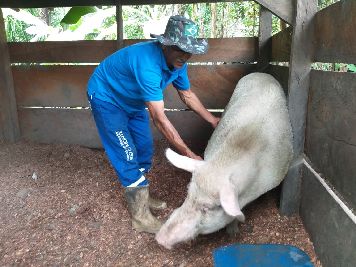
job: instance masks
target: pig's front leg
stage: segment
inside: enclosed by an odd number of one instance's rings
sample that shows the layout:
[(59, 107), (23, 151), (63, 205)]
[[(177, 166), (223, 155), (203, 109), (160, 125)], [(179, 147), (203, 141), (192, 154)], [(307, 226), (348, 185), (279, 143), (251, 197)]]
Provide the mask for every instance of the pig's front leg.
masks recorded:
[(226, 232), (232, 237), (234, 237), (238, 235), (239, 231), (239, 226), (238, 228), (239, 221), (236, 219), (233, 220), (233, 221), (226, 226)]

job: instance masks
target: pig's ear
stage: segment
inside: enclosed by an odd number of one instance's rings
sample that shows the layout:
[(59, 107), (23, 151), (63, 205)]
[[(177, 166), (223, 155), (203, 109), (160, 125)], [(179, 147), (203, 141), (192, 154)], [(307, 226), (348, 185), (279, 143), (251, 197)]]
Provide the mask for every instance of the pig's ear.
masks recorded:
[(192, 172), (198, 167), (204, 164), (204, 161), (194, 159), (184, 156), (178, 154), (172, 150), (168, 148), (165, 153), (168, 160), (176, 167), (187, 171)]
[(238, 201), (238, 197), (237, 190), (233, 190), (235, 189), (234, 185), (230, 182), (222, 184), (221, 183), (221, 188), (219, 193), (220, 201), (221, 205), (226, 213), (231, 216), (236, 218), (238, 221), (243, 222), (245, 221), (245, 217), (240, 208), (239, 202)]

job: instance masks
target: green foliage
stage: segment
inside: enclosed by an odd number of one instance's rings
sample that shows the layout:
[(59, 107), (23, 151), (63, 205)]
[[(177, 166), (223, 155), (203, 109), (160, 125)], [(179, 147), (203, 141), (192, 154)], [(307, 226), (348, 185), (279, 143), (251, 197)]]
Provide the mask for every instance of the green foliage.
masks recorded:
[(347, 68), (348, 72), (356, 72), (356, 64), (348, 64)]
[(83, 23), (83, 19), (81, 16), (77, 22), (72, 24), (69, 24), (63, 23), (61, 20), (60, 24), (64, 30), (69, 30), (73, 32), (77, 30), (82, 24)]
[(258, 23), (259, 11), (259, 5), (254, 2), (250, 1), (248, 2), (243, 2), (240, 8), (239, 9), (239, 16), (240, 20), (242, 23), (246, 28), (243, 32), (248, 36), (257, 36), (258, 34), (258, 29), (259, 21)]
[(273, 15), (272, 18), (272, 35), (273, 35), (279, 32), (281, 29), (280, 25), (281, 21), (279, 18)]
[(330, 5), (339, 1), (341, 0), (318, 0), (318, 9), (320, 10)]
[(69, 11), (64, 17), (61, 21), (60, 24), (75, 24), (85, 15), (96, 12), (96, 8), (91, 6), (81, 6), (79, 7), (72, 7)]
[(124, 31), (127, 39), (144, 39), (144, 35), (142, 27), (139, 25), (125, 25), (124, 27)]
[(340, 72), (356, 72), (356, 65), (354, 64), (337, 63), (332, 63), (331, 65), (330, 63), (328, 70)]
[(88, 40), (95, 40), (100, 33), (99, 30), (95, 29), (94, 30), (94, 31), (90, 33), (86, 34), (85, 39)]
[[(29, 42), (33, 37), (33, 35), (27, 33), (26, 30), (28, 28), (28, 24), (23, 21), (17, 19), (12, 16), (9, 16), (5, 17), (5, 27), (6, 31), (7, 39), (10, 42)], [(39, 11), (36, 9), (24, 9), (30, 14), (35, 16), (39, 16)]]
[(116, 17), (114, 16), (110, 16), (112, 17), (108, 17), (103, 20), (103, 24), (101, 25), (105, 28), (108, 28), (113, 25), (116, 25)]
[[(124, 37), (132, 39), (140, 39), (145, 37), (144, 27), (150, 22), (159, 20), (169, 15), (180, 14), (189, 17), (199, 25), (200, 31), (200, 37), (211, 37), (218, 38), (225, 37), (258, 36), (258, 29), (259, 5), (253, 1), (236, 1), (230, 2), (159, 5), (147, 5), (123, 6)], [(116, 39), (116, 21), (114, 12), (109, 13), (101, 12), (109, 9), (112, 7), (95, 7), (85, 6), (83, 7), (45, 9), (24, 9), (25, 11), (42, 20), (50, 26), (47, 33), (35, 35), (27, 32), (33, 33), (34, 29), (28, 31), (29, 24), (23, 20), (9, 16), (5, 17), (7, 35), (9, 41), (28, 41), (45, 40), (49, 35), (53, 33), (53, 29), (59, 33), (80, 31), (83, 34), (85, 24), (97, 23), (87, 28), (83, 38), (90, 40), (95, 39)], [(280, 31), (281, 27), (279, 18), (273, 16), (272, 23), (272, 30), (274, 34)], [(319, 9), (325, 8), (339, 0), (318, 0)], [(100, 15), (107, 16), (100, 20), (96, 18)], [(93, 20), (85, 20), (86, 16), (91, 16)], [(63, 27), (59, 27), (62, 23)]]
[(332, 70), (334, 71), (343, 72), (347, 71), (347, 64), (338, 63), (334, 63), (333, 65), (332, 63)]
[(326, 71), (346, 72), (356, 72), (356, 65), (354, 64), (336, 63), (324, 63), (318, 62), (312, 64), (312, 69)]
[[(205, 3), (189, 4), (156, 5), (124, 6), (123, 9), (124, 33), (125, 38), (130, 38), (139, 39), (145, 37), (143, 29), (148, 22), (159, 20), (169, 15), (180, 14), (186, 16), (197, 22), (199, 25), (201, 37), (213, 37), (218, 38), (223, 37), (256, 36), (258, 33), (258, 23), (259, 5), (252, 1), (240, 1), (236, 2)], [(84, 17), (89, 16), (96, 16), (96, 13), (101, 13), (94, 7), (75, 7), (71, 8), (59, 8), (51, 9), (47, 15), (49, 23), (48, 25), (54, 28), (59, 33), (63, 31), (69, 31), (74, 32), (83, 28)], [(85, 39), (99, 38), (104, 39), (111, 38), (116, 38), (115, 19), (115, 14), (111, 14), (103, 19), (101, 25), (93, 26), (85, 35)], [(23, 21), (15, 20), (7, 17), (9, 41), (29, 41), (35, 36), (26, 34), (26, 25)], [(29, 12), (36, 13), (35, 16), (44, 20), (45, 18), (41, 15), (42, 9), (25, 9)], [(100, 33), (107, 31), (104, 35)], [(60, 24), (64, 27), (59, 28)], [(43, 37), (44, 39), (49, 33)]]
[[(145, 22), (144, 16), (143, 16), (138, 12), (141, 8), (142, 9), (144, 10), (146, 6), (142, 6), (140, 9), (140, 6), (135, 6), (131, 9), (125, 8), (124, 7), (123, 12), (124, 32), (125, 38), (130, 39), (144, 39), (144, 35), (142, 26)], [(114, 16), (114, 23), (116, 23), (116, 19)], [(134, 22), (136, 23), (131, 23)]]
[(25, 29), (28, 27), (26, 23), (23, 22), (15, 19), (10, 16), (6, 18), (5, 22), (7, 39), (10, 42), (27, 42), (31, 40), (32, 36), (26, 33)]
[(58, 28), (61, 27), (61, 23), (62, 19), (63, 19), (70, 9), (71, 8), (66, 7), (64, 8), (55, 8), (51, 9), (49, 14), (50, 18), (50, 25), (54, 27), (54, 28)]

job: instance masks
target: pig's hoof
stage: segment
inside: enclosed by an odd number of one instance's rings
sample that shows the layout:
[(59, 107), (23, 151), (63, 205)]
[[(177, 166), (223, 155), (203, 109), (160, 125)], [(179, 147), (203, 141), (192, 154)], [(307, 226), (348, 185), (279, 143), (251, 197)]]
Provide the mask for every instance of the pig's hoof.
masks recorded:
[(238, 221), (237, 220), (233, 220), (231, 223), (226, 226), (226, 231), (229, 236), (234, 237), (238, 235), (239, 233)]

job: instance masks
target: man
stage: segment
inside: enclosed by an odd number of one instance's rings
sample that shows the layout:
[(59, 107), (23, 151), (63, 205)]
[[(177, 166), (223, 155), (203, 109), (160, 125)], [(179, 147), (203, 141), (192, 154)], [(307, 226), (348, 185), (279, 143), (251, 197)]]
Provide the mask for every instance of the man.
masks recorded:
[(152, 215), (149, 208), (166, 208), (166, 203), (150, 198), (148, 187), (149, 183), (144, 174), (150, 170), (153, 153), (153, 143), (146, 106), (155, 125), (180, 154), (197, 159), (202, 159), (190, 150), (166, 116), (164, 112), (163, 91), (170, 83), (176, 88), (182, 101), (190, 108), (211, 124), (215, 128), (218, 123), (219, 119), (206, 110), (197, 97), (190, 89), (186, 63), (193, 54), (202, 54), (207, 52), (208, 46), (206, 40), (196, 39), (197, 27), (194, 22), (181, 16), (173, 16), (169, 18), (164, 35), (150, 35), (158, 40), (148, 42), (144, 42), (121, 49), (107, 58), (98, 66), (88, 82), (88, 96), (101, 140), (107, 155), (117, 174), (121, 184), (125, 187), (125, 195), (132, 220), (132, 225), (135, 230), (153, 233), (157, 232), (162, 223)]

